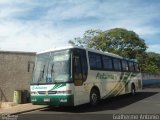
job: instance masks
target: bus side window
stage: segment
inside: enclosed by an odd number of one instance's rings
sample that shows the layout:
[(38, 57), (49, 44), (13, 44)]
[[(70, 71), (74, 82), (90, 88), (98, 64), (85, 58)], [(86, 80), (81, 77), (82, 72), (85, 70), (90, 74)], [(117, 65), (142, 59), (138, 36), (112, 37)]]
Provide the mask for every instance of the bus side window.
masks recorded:
[(128, 71), (129, 70), (128, 63), (126, 60), (122, 60), (122, 70), (124, 71)]
[(122, 67), (121, 64), (121, 60), (116, 58), (114, 58), (113, 61), (114, 65), (114, 69), (117, 71), (121, 71)]
[(130, 72), (134, 72), (135, 71), (133, 62), (129, 62), (129, 68)]
[(136, 72), (140, 72), (139, 65), (136, 63), (134, 63), (134, 67)]
[(90, 69), (93, 70), (101, 70), (102, 68), (102, 60), (101, 55), (96, 53), (88, 52), (89, 56)]
[(112, 58), (107, 56), (103, 56), (102, 58), (103, 62), (103, 68), (106, 70), (113, 70), (113, 65)]

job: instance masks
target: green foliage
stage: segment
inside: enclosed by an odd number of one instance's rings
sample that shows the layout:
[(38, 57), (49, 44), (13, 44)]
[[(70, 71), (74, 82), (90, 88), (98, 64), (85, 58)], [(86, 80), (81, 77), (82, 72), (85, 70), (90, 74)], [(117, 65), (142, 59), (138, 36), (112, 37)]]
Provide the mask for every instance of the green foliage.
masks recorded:
[(149, 58), (151, 58), (153, 62), (157, 63), (156, 64), (159, 68), (160, 70), (160, 54), (152, 52), (148, 52), (147, 55), (148, 53)]
[(96, 47), (95, 48), (100, 50), (105, 51), (111, 52), (119, 55), (133, 59), (135, 59), (138, 55), (143, 53), (146, 49), (147, 47), (143, 39), (139, 38), (139, 37), (135, 32), (126, 30), (127, 29), (118, 28), (114, 28), (116, 29), (110, 29), (112, 30), (105, 31), (95, 37), (94, 36), (93, 42), (94, 44), (91, 44), (91, 46), (92, 48), (92, 45)]
[(83, 38), (79, 38), (79, 37), (74, 39), (74, 41), (69, 41), (75, 43), (75, 45), (92, 48), (94, 48), (98, 50), (111, 52), (117, 54), (118, 54), (122, 56), (128, 57), (132, 59), (135, 59), (138, 55), (143, 53), (146, 49), (147, 47), (143, 39), (139, 38), (139, 37), (135, 32), (126, 30), (126, 29), (119, 28), (115, 28), (107, 31), (93, 30), (89, 30), (85, 32)]
[(95, 37), (103, 31), (97, 30), (91, 30), (93, 29), (85, 31), (85, 33), (84, 33), (82, 38), (79, 37), (75, 38), (73, 39), (75, 40), (69, 40), (69, 43), (73, 45), (79, 46), (92, 48), (92, 44), (94, 37)]
[(148, 51), (147, 56), (145, 60), (143, 66), (144, 64), (143, 69), (144, 67), (144, 71), (151, 73), (160, 73), (160, 54), (151, 52), (149, 52)]
[(87, 30), (84, 34), (82, 38), (79, 37), (69, 41), (69, 43), (79, 46), (87, 47), (92, 48), (103, 51), (105, 52), (105, 51), (117, 54), (121, 56), (126, 57), (132, 59), (137, 59), (141, 65), (141, 69), (146, 72), (158, 73), (160, 68), (160, 59), (160, 55), (158, 55), (154, 53), (146, 53), (147, 46), (144, 40), (137, 35), (134, 31), (130, 31), (122, 28), (115, 28), (106, 31), (96, 30)]

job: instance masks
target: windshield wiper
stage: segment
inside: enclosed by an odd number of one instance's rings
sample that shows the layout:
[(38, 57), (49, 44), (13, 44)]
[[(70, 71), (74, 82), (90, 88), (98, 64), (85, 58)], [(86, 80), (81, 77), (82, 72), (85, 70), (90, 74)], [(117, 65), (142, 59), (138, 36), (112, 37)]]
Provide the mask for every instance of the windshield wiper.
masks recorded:
[(44, 76), (45, 65), (44, 65), (42, 73), (42, 79)]
[(55, 65), (53, 64), (52, 63), (51, 72), (51, 77), (54, 71), (53, 66)]
[(37, 82), (37, 84), (38, 84), (40, 80), (44, 77), (45, 66), (44, 64), (43, 69), (40, 74), (40, 76)]
[(50, 76), (51, 74), (50, 78), (50, 82), (53, 82), (54, 80), (54, 76), (53, 75), (54, 71), (53, 66), (54, 68), (54, 63), (53, 65), (52, 63), (51, 68), (50, 74), (51, 72)]

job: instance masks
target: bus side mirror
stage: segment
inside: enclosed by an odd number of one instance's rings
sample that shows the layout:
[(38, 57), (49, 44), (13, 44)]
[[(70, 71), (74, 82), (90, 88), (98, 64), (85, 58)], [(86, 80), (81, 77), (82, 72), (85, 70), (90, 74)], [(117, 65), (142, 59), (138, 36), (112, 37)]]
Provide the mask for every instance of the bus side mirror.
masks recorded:
[(30, 63), (28, 61), (28, 72), (30, 72)]
[(32, 61), (28, 61), (28, 72), (30, 72), (30, 68), (32, 67), (33, 68), (32, 71), (34, 70), (35, 63)]

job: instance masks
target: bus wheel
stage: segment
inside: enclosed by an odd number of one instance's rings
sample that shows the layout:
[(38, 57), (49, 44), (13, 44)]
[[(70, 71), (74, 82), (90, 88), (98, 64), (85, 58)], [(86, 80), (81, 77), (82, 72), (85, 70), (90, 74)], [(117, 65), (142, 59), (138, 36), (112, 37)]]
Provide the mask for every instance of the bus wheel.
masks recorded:
[(136, 93), (136, 89), (134, 84), (132, 84), (131, 87), (131, 94), (133, 97)]
[(97, 105), (99, 101), (99, 97), (100, 98), (98, 90), (94, 89), (92, 89), (90, 95), (90, 105), (93, 106)]

